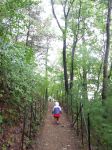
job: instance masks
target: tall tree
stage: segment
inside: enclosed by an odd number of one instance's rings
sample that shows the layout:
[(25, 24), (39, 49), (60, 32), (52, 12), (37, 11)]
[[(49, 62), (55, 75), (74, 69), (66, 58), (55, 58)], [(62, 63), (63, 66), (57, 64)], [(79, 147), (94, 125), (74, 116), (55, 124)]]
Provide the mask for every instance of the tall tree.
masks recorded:
[(70, 12), (73, 4), (75, 0), (70, 1), (68, 0), (63, 1), (65, 2), (61, 2), (63, 9), (64, 23), (64, 27), (62, 27), (59, 21), (55, 12), (54, 5), (54, 0), (51, 0), (52, 10), (54, 17), (55, 18), (59, 28), (60, 28), (61, 32), (62, 32), (63, 42), (63, 60), (64, 74), (65, 88), (66, 93), (68, 93), (69, 88), (68, 84), (68, 80), (67, 67), (67, 61), (66, 56), (67, 58), (66, 54), (67, 46), (67, 35), (68, 21)]
[[(78, 19), (77, 27), (75, 29), (73, 25), (73, 27), (72, 31), (73, 29), (73, 42), (72, 47), (71, 60), (71, 64), (70, 68), (71, 66), (70, 71), (70, 88), (71, 90), (73, 86), (74, 72), (74, 56), (77, 44), (78, 40), (79, 30), (80, 26), (80, 22), (81, 10), (81, 0), (80, 0), (79, 4), (80, 3), (79, 5), (78, 16), (77, 20)], [(74, 25), (74, 20), (73, 23)]]

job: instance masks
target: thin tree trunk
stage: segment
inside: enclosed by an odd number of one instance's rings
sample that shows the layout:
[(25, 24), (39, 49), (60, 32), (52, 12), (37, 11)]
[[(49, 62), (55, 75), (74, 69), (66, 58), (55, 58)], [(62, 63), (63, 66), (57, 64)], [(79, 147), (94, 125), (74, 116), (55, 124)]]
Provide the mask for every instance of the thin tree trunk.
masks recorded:
[(29, 134), (29, 138), (31, 138), (32, 130), (32, 121), (33, 109), (33, 104), (31, 104), (30, 109), (30, 125)]
[(21, 150), (25, 149), (23, 148), (24, 146), (24, 137), (25, 133), (26, 121), (26, 107), (25, 105), (24, 112), (23, 125), (22, 133), (21, 142)]
[(49, 43), (49, 39), (47, 37), (47, 45), (46, 56), (45, 65), (46, 69), (45, 67), (45, 73), (46, 83), (45, 96), (45, 104), (47, 102), (48, 98), (48, 57)]
[(73, 44), (72, 53), (71, 64), (70, 77), (70, 89), (72, 89), (73, 85), (74, 71), (74, 55), (76, 47), (77, 39), (76, 41), (74, 40)]
[(29, 21), (28, 32), (27, 30), (26, 41), (26, 46), (28, 46), (29, 39), (28, 41), (30, 34), (30, 23)]
[[(29, 42), (30, 30), (31, 22), (29, 18), (29, 23), (27, 28), (28, 30), (26, 36), (26, 46), (28, 46)], [(30, 8), (28, 8), (28, 14), (30, 18)]]
[(97, 85), (97, 93), (98, 93), (100, 82), (100, 77), (102, 70), (102, 64), (101, 62), (98, 74)]
[(63, 64), (64, 70), (64, 74), (65, 88), (66, 94), (68, 94), (68, 81), (67, 68), (66, 55), (66, 39), (67, 38), (63, 39)]
[(110, 69), (108, 77), (108, 79), (110, 79), (112, 72), (112, 63), (111, 61)]
[(66, 53), (67, 44), (66, 43), (67, 33), (68, 21), (68, 17), (73, 4), (75, 0), (72, 0), (69, 6), (68, 5), (68, 10), (67, 7), (67, 3), (68, 1), (67, 0), (62, 4), (64, 17), (65, 24), (64, 28), (62, 28), (58, 19), (55, 12), (54, 5), (54, 0), (51, 0), (52, 11), (55, 19), (58, 25), (58, 26), (60, 29), (62, 33), (63, 37), (63, 60), (64, 74), (65, 89), (65, 92), (68, 96), (68, 81), (67, 68)]
[(81, 0), (80, 1), (80, 6), (78, 14), (78, 21), (77, 30), (76, 33), (77, 31), (76, 36), (74, 32), (74, 37), (72, 47), (72, 53), (71, 56), (72, 54), (71, 59), (71, 63), (70, 76), (70, 89), (72, 89), (73, 85), (74, 71), (74, 56), (75, 52), (78, 39), (79, 31), (80, 26), (80, 22), (81, 8)]
[(84, 100), (88, 100), (88, 96), (87, 83), (87, 72), (85, 68), (83, 68), (83, 98)]

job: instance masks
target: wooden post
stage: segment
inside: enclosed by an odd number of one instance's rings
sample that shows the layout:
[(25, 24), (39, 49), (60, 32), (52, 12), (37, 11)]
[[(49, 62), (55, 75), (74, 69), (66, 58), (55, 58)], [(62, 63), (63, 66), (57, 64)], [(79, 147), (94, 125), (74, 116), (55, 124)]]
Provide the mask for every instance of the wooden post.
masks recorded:
[(79, 118), (79, 114), (78, 109), (79, 111), (78, 106), (78, 102), (77, 105), (77, 137), (79, 134), (79, 121), (78, 123)]
[(21, 141), (21, 150), (22, 150), (24, 149), (23, 145), (24, 147), (24, 140), (25, 128), (26, 116), (26, 105), (25, 107), (24, 113), (23, 124), (22, 136)]
[(82, 112), (82, 108), (83, 106), (80, 102), (81, 112), (81, 132), (82, 144), (84, 144), (83, 139), (83, 135), (84, 137), (83, 132), (83, 123)]
[(29, 138), (31, 138), (32, 130), (32, 114), (33, 108), (33, 104), (31, 104), (30, 109), (30, 125), (29, 134)]
[(88, 149), (91, 150), (91, 145), (90, 132), (90, 117), (88, 112)]
[(73, 123), (73, 107), (72, 109), (73, 105), (73, 96), (71, 92), (71, 109), (72, 121)]

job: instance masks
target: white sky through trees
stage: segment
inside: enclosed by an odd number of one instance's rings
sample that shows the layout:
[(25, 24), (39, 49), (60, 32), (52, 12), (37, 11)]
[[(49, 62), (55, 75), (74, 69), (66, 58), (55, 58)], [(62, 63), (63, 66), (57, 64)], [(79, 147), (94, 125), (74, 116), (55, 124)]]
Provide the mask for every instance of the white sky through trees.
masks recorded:
[[(51, 34), (54, 34), (55, 38), (51, 40), (50, 39), (50, 44), (49, 48), (50, 47), (48, 55), (49, 55), (48, 58), (51, 65), (55, 65), (57, 62), (58, 56), (60, 52), (61, 54), (62, 44), (61, 40), (58, 39), (59, 35), (60, 37), (61, 35), (60, 29), (59, 29), (55, 20), (52, 14), (52, 12), (51, 5), (49, 0), (42, 0), (42, 4), (41, 5), (43, 9), (43, 13), (42, 11), (41, 16), (43, 20), (49, 18), (51, 22), (51, 24), (50, 28)], [(56, 12), (58, 16), (61, 16), (60, 12), (61, 8), (59, 5), (57, 8), (56, 6)], [(60, 21), (62, 22), (61, 18)]]

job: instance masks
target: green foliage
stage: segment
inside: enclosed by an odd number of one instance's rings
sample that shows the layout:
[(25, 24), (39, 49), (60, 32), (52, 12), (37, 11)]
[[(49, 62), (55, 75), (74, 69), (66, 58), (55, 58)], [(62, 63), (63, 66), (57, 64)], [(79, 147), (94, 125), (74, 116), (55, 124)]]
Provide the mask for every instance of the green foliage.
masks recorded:
[(20, 43), (19, 43), (15, 45), (11, 45), (7, 47), (8, 48), (3, 51), (2, 52), (2, 66), (4, 82), (6, 82), (7, 85), (10, 90), (10, 94), (12, 95), (12, 99), (13, 99), (18, 102), (20, 102), (20, 99), (25, 96), (27, 100), (28, 99), (30, 101), (32, 96), (31, 91), (32, 93), (32, 88), (34, 88), (35, 77), (34, 73), (34, 69), (33, 69), (35, 66), (34, 61), (34, 57), (31, 49), (27, 47)]
[(110, 139), (112, 138), (112, 120), (110, 116), (112, 115), (108, 115), (111, 113), (108, 112), (109, 106), (112, 102), (109, 101), (107, 105), (108, 105), (108, 108), (105, 104), (105, 107), (102, 107), (102, 104), (100, 100), (96, 100), (92, 101), (90, 106), (89, 107), (90, 116), (91, 124), (91, 133), (92, 131), (91, 136), (92, 134), (95, 138), (96, 143), (97, 141), (100, 141), (96, 144), (99, 144), (99, 147), (101, 147), (100, 143), (101, 145), (101, 142), (104, 148), (104, 150), (106, 149), (107, 146), (109, 150), (110, 150), (110, 148), (112, 145), (112, 143)]
[[(2, 111), (0, 115), (0, 125), (2, 125), (0, 129), (0, 133), (2, 130), (5, 135), (4, 129), (4, 125), (9, 128), (11, 126), (15, 125), (19, 126), (21, 124), (25, 121), (25, 132), (29, 133), (29, 140), (36, 130), (37, 126), (39, 126), (41, 121), (43, 117), (43, 114), (46, 109), (47, 102), (45, 99), (45, 91), (47, 86), (46, 83), (46, 78), (38, 73), (37, 60), (35, 60), (35, 52), (34, 47), (30, 44), (30, 40), (26, 45), (26, 38), (29, 27), (29, 22), (32, 23), (32, 27), (39, 30), (39, 28), (31, 22), (29, 21), (31, 16), (29, 15), (29, 11), (31, 8), (31, 4), (34, 4), (33, 0), (9, 0), (7, 1), (3, 0), (0, 4), (0, 15), (1, 13), (0, 20), (0, 106)], [(7, 139), (3, 139), (2, 149), (7, 149), (6, 142), (10, 145), (14, 143)], [(37, 39), (42, 40), (45, 32)], [(36, 39), (41, 32), (35, 33)], [(40, 50), (39, 49), (36, 44), (36, 50)], [(33, 35), (28, 35), (31, 39)], [(31, 130), (29, 131), (29, 126), (31, 126)], [(36, 21), (40, 26), (40, 22)], [(26, 144), (30, 144), (27, 141)], [(33, 113), (32, 118), (30, 117)], [(25, 144), (25, 137), (24, 142)]]
[[(11, 22), (11, 19), (13, 19), (13, 17), (16, 17), (19, 11), (17, 11), (22, 9), (23, 8), (28, 7), (34, 2), (31, 0), (18, 0), (20, 1), (16, 0), (10, 0), (8, 1), (4, 1), (0, 3), (0, 15), (1, 13), (0, 17), (0, 21), (1, 23), (3, 20), (3, 19), (7, 20), (8, 18)], [(1, 28), (2, 30), (3, 26), (1, 27), (2, 24), (0, 23), (0, 29), (2, 32)]]
[[(112, 93), (111, 95), (112, 87), (111, 76), (109, 82), (108, 98), (106, 103), (105, 101), (105, 106), (102, 106), (101, 96), (102, 82), (102, 68), (103, 48), (105, 36), (106, 17), (107, 7), (107, 1), (101, 0), (96, 1), (80, 0), (75, 0), (71, 9), (70, 14), (67, 21), (68, 25), (66, 35), (67, 33), (67, 67), (68, 79), (70, 79), (69, 74), (71, 67), (71, 51), (73, 46), (71, 41), (78, 35), (77, 39), (78, 41), (76, 46), (74, 62), (74, 75), (73, 88), (69, 92), (68, 99), (66, 99), (64, 88), (64, 82), (62, 64), (62, 56), (60, 66), (47, 67), (48, 79), (44, 76), (37, 72), (38, 68), (35, 62), (35, 57), (34, 48), (26, 45), (25, 40), (23, 41), (22, 36), (23, 32), (27, 35), (26, 31), (29, 27), (29, 17), (32, 24), (33, 21), (32, 29), (36, 27), (37, 33), (38, 34), (31, 39), (41, 40), (44, 39), (48, 34), (48, 30), (43, 29), (44, 25), (50, 26), (48, 21), (39, 24), (34, 15), (32, 18), (22, 12), (25, 12), (27, 7), (29, 9), (34, 0), (9, 0), (7, 1), (3, 0), (0, 4), (0, 54), (1, 58), (0, 63), (1, 63), (0, 70), (0, 96), (2, 103), (6, 103), (10, 106), (13, 106), (23, 112), (24, 108), (33, 104), (33, 102), (38, 102), (38, 112), (38, 116), (42, 117), (42, 109), (39, 115), (40, 106), (39, 105), (43, 105), (44, 101), (41, 97), (45, 97), (45, 93), (47, 86), (49, 94), (50, 95), (59, 100), (64, 102), (64, 104), (68, 105), (68, 109), (72, 110), (73, 116), (77, 111), (77, 106), (79, 106), (81, 101), (87, 118), (87, 113), (90, 113), (91, 129), (92, 142), (100, 145), (99, 147), (106, 149), (108, 146), (108, 150), (112, 147), (112, 119), (111, 115), (112, 109)], [(8, 113), (13, 117), (19, 117), (14, 110), (11, 108)], [(2, 124), (5, 119), (1, 114), (0, 117), (0, 124)], [(68, 0), (66, 4), (66, 11), (69, 6), (71, 6), (70, 0)], [(23, 42), (20, 42), (16, 39), (18, 35)], [(89, 93), (93, 93), (93, 97), (89, 98)], [(36, 121), (32, 126), (39, 122), (39, 117)], [(55, 3), (60, 5), (61, 1), (59, 0)], [(36, 47), (36, 51), (41, 50)], [(2, 148), (5, 149), (5, 144)], [(79, 9), (80, 11), (80, 17), (79, 14)], [(34, 128), (36, 130), (35, 125)]]

